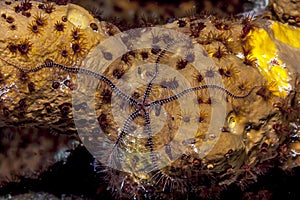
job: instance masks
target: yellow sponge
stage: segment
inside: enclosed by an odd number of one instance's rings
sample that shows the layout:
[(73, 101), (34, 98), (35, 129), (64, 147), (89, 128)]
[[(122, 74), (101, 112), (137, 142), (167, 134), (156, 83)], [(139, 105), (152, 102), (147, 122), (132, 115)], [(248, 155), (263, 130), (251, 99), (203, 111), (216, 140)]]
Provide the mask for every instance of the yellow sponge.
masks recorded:
[[(266, 30), (262, 28), (256, 28), (251, 31), (247, 37), (246, 48), (252, 49), (249, 56), (256, 59), (256, 63), (258, 68), (259, 68), (260, 72), (265, 78), (267, 80), (268, 88), (274, 95), (278, 96), (285, 97), (291, 89), (291, 85), (289, 83), (290, 78), (284, 63), (278, 58), (278, 50), (274, 42)], [(293, 39), (289, 39), (292, 35), (292, 31), (288, 31), (286, 34), (284, 29), (279, 36), (281, 40), (289, 42), (293, 42)], [(277, 32), (284, 27), (276, 25), (278, 27)]]

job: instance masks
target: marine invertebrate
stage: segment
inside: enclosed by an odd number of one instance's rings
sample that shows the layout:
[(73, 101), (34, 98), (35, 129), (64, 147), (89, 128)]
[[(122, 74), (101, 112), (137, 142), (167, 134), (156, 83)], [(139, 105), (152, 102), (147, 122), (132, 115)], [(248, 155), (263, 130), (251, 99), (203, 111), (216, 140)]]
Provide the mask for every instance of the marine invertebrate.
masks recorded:
[(102, 51), (102, 53), (105, 59), (108, 60), (112, 60), (113, 58), (113, 56), (111, 52), (106, 51)]
[(17, 30), (17, 29), (16, 25), (12, 24), (10, 27), (10, 30), (14, 30), (12, 31), (16, 30)]
[(221, 20), (214, 22), (214, 24), (216, 28), (217, 29), (221, 31), (226, 31), (230, 30), (230, 25), (224, 20)]
[(236, 76), (237, 76), (237, 74), (239, 71), (237, 68), (232, 65), (228, 66), (224, 68), (221, 68), (218, 70), (221, 76), (227, 77), (228, 78), (232, 78)]
[(185, 20), (181, 19), (179, 19), (177, 23), (178, 23), (178, 27), (181, 27), (179, 28), (184, 27), (186, 26), (186, 24)]
[(140, 53), (143, 60), (144, 60), (148, 59), (149, 55), (148, 52), (143, 51), (143, 52)]
[(121, 61), (122, 61), (126, 63), (127, 64), (130, 62), (131, 58), (130, 59), (130, 55), (131, 54), (127, 53), (123, 55), (122, 54)]
[(185, 68), (188, 63), (189, 62), (185, 59), (179, 59), (177, 62), (177, 66), (176, 64), (177, 69), (179, 69), (180, 70)]
[(68, 53), (69, 54), (67, 49), (62, 49), (61, 52), (61, 56), (66, 57), (68, 57)]
[[(2, 17), (8, 18), (9, 24), (6, 20), (1, 20), (0, 26), (2, 31), (1, 36), (5, 42), (1, 42), (0, 71), (4, 74), (15, 74), (11, 76), (5, 75), (0, 87), (1, 89), (1, 121), (4, 119), (10, 119), (8, 123), (1, 124), (1, 146), (7, 146), (1, 149), (0, 155), (1, 159), (1, 166), (0, 183), (1, 187), (12, 181), (19, 181), (21, 177), (36, 178), (42, 172), (55, 163), (56, 154), (63, 148), (71, 149), (69, 136), (57, 134), (48, 134), (53, 129), (57, 133), (63, 126), (68, 127), (65, 131), (74, 133), (74, 126), (70, 120), (71, 119), (70, 94), (66, 91), (72, 91), (75, 84), (69, 80), (65, 80), (68, 74), (56, 71), (44, 73), (38, 73), (32, 76), (21, 70), (15, 71), (9, 63), (14, 63), (25, 69), (29, 69), (40, 62), (44, 62), (49, 57), (64, 63), (76, 62), (80, 63), (82, 57), (78, 56), (75, 59), (70, 47), (64, 48), (67, 52), (62, 51), (63, 47), (60, 42), (69, 43), (74, 39), (71, 35), (71, 31), (80, 25), (82, 19), (92, 19), (84, 22), (89, 23), (95, 22), (87, 11), (80, 11), (82, 18), (74, 22), (74, 18), (72, 12), (76, 11), (79, 7), (75, 5), (62, 6), (53, 8), (50, 16), (41, 10), (43, 4), (33, 1), (29, 1), (32, 5), (30, 9), (32, 16), (28, 17), (18, 13), (23, 12), (24, 3), (21, 7), (20, 2), (15, 1), (8, 5), (1, 1), (0, 4)], [(81, 36), (80, 40), (86, 44), (81, 48), (88, 49), (96, 45), (105, 37), (100, 30), (96, 33), (89, 29), (84, 29), (79, 32), (90, 37), (86, 38)], [(62, 15), (72, 20), (65, 22), (65, 32), (53, 37), (55, 23), (62, 20)], [(39, 96), (41, 93), (47, 94), (47, 98), (35, 101), (33, 96)], [(51, 119), (59, 124), (52, 126), (43, 122)], [(14, 136), (7, 140), (3, 138), (10, 135)], [(56, 96), (61, 96), (63, 101), (58, 100)], [(33, 118), (36, 124), (30, 124)], [(44, 151), (42, 155), (38, 154), (41, 150)], [(10, 100), (12, 96), (15, 96), (13, 101)], [(18, 149), (17, 156), (14, 149)], [(15, 128), (14, 125), (23, 128)], [(29, 128), (30, 126), (39, 128)], [(38, 108), (32, 105), (38, 105)], [(23, 142), (22, 146), (18, 145)], [(67, 10), (71, 11), (67, 14)]]
[(85, 47), (85, 43), (84, 43), (80, 41), (78, 42), (79, 41), (75, 41), (71, 43), (71, 48), (73, 52), (73, 54), (77, 57), (82, 57), (87, 53), (87, 49)]
[(34, 23), (32, 23), (28, 26), (28, 30), (30, 31), (35, 35), (39, 34), (40, 33), (38, 25)]
[(90, 23), (90, 27), (91, 27), (93, 31), (98, 31), (98, 27), (96, 23)]
[(75, 40), (79, 40), (82, 39), (83, 35), (81, 32), (80, 28), (78, 27), (72, 29), (72, 34), (71, 34), (73, 39)]
[(18, 51), (19, 51), (21, 55), (27, 56), (32, 47), (32, 44), (29, 39), (25, 38), (27, 39), (25, 39), (21, 41), (20, 42), (18, 45)]
[(12, 43), (10, 43), (10, 45), (9, 43), (7, 47), (11, 53), (16, 53), (18, 49), (18, 46)]
[(6, 22), (11, 24), (12, 23), (14, 22), (14, 18), (10, 16), (6, 17)]
[(115, 68), (112, 73), (113, 77), (117, 78), (115, 79), (120, 79), (125, 73), (124, 69), (121, 67), (117, 68)]
[(44, 16), (40, 13), (39, 13), (34, 16), (34, 20), (37, 25), (42, 27), (46, 25), (46, 17)]
[(40, 6), (47, 14), (51, 14), (55, 9), (55, 7), (53, 3), (49, 2), (45, 3), (47, 4), (39, 4), (42, 6)]
[(173, 77), (175, 78), (168, 81), (164, 80), (160, 83), (160, 84), (162, 88), (168, 88), (172, 90), (176, 89), (176, 87), (177, 89), (179, 85), (177, 79), (176, 81), (176, 77)]
[(20, 6), (22, 11), (26, 11), (31, 9), (32, 7), (32, 2), (31, 4), (30, 0), (26, 0), (22, 1)]
[(204, 79), (203, 75), (200, 73), (198, 73), (193, 76), (195, 80), (195, 81), (199, 83), (203, 81)]
[[(102, 32), (102, 25), (81, 9), (71, 4), (56, 7), (53, 3), (54, 9), (43, 17), (44, 22), (38, 24), (36, 9), (45, 9), (45, 4), (38, 4), (32, 1), (31, 12), (35, 18), (19, 15), (13, 16), (15, 20), (12, 24), (17, 24), (20, 18), (28, 24), (33, 23), (44, 30), (39, 34), (39, 38), (30, 38), (30, 48), (22, 48), (23, 54), (19, 49), (19, 44), (23, 43), (24, 37), (19, 40), (13, 39), (11, 35), (5, 36), (6, 43), (1, 46), (1, 64), (6, 67), (1, 68), (1, 74), (14, 74), (3, 81), (5, 85), (16, 79), (20, 95), (13, 103), (8, 99), (16, 93), (13, 88), (1, 93), (2, 111), (1, 119), (9, 124), (13, 120), (18, 124), (26, 123), (41, 126), (47, 121), (59, 130), (73, 130), (71, 107), (83, 114), (78, 121), (84, 127), (91, 127), (85, 132), (93, 134), (88, 137), (97, 148), (101, 148), (106, 140), (100, 137), (92, 137), (102, 132), (93, 126), (85, 126), (90, 119), (89, 109), (92, 104), (88, 101), (78, 102), (71, 106), (70, 96), (72, 84), (76, 84), (78, 77), (94, 78), (100, 82), (95, 93), (96, 102), (95, 106), (97, 123), (114, 146), (113, 150), (103, 155), (113, 167), (119, 166), (124, 172), (111, 172), (114, 179), (110, 184), (119, 195), (134, 197), (141, 196), (152, 198), (169, 198), (171, 191), (182, 197), (188, 192), (198, 197), (204, 195), (208, 188), (201, 179), (203, 176), (214, 177), (216, 181), (211, 185), (219, 192), (222, 188), (216, 184), (226, 185), (236, 181), (242, 186), (250, 182), (247, 178), (255, 180), (251, 173), (258, 167), (268, 167), (256, 165), (261, 161), (271, 159), (275, 156), (269, 152), (276, 151), (280, 142), (284, 139), (285, 135), (275, 134), (279, 129), (275, 126), (281, 118), (281, 114), (271, 105), (279, 99), (277, 95), (281, 90), (269, 84), (256, 88), (267, 79), (267, 83), (271, 83), (275, 80), (277, 84), (287, 81), (278, 80), (278, 73), (284, 78), (287, 74), (284, 67), (265, 71), (263, 56), (257, 57), (260, 52), (257, 41), (268, 35), (269, 32), (255, 33), (265, 28), (250, 26), (248, 20), (231, 22), (226, 20), (232, 33), (226, 33), (228, 28), (225, 23), (213, 23), (208, 19), (184, 19), (176, 20), (164, 26), (193, 36), (195, 40), (184, 47), (189, 47), (201, 43), (206, 51), (216, 49), (212, 55), (203, 50), (194, 53), (192, 48), (181, 52), (182, 45), (176, 46), (178, 35), (173, 38), (167, 33), (150, 34), (151, 46), (140, 50), (131, 51), (123, 55), (116, 55), (114, 49), (97, 47), (109, 34)], [(213, 117), (211, 111), (220, 105), (227, 107), (226, 120), (220, 129), (221, 135), (215, 148), (207, 156), (202, 157), (201, 145), (215, 140), (216, 136), (214, 131), (206, 133)], [(185, 145), (186, 151), (181, 157), (177, 157), (177, 144), (172, 143), (180, 123), (186, 124), (185, 131), (193, 130), (196, 135), (178, 139), (178, 144)], [(86, 69), (90, 66), (99, 66), (97, 60), (91, 59), (99, 56), (104, 62), (112, 62), (117, 56), (122, 62), (113, 63), (106, 69)], [(64, 30), (55, 38), (47, 33), (53, 31), (57, 22), (65, 24)], [(160, 162), (156, 153), (156, 149), (163, 149), (163, 157), (169, 164), (163, 167), (158, 166)], [(184, 108), (181, 114), (178, 104), (190, 100), (195, 109)], [(283, 65), (278, 54), (278, 58), (269, 60), (268, 67)], [(193, 65), (201, 63), (196, 59), (199, 53), (206, 67), (198, 71)], [(138, 66), (145, 60), (151, 61), (154, 56), (156, 62), (152, 67)], [(141, 162), (154, 163), (150, 171), (141, 169)], [(122, 47), (129, 47), (133, 39), (124, 37)], [(282, 36), (278, 36), (278, 28), (272, 27), (278, 41), (286, 41)], [(49, 41), (48, 49), (39, 45), (40, 41)], [(206, 61), (208, 56), (212, 56), (216, 66)], [(126, 81), (134, 86), (134, 90), (124, 87)], [(145, 44), (143, 35), (139, 32), (134, 38), (140, 38)], [(114, 115), (113, 107), (125, 115)], [(136, 153), (148, 153), (142, 160)], [(179, 54), (167, 52), (173, 48), (178, 50)], [(124, 156), (123, 152), (117, 152), (125, 148), (129, 153)], [(78, 12), (82, 14), (82, 19), (76, 18)], [(69, 45), (62, 44), (61, 40), (66, 40)], [(52, 100), (45, 103), (44, 96)], [(29, 96), (39, 102), (34, 104)], [(253, 109), (259, 105), (263, 105), (261, 109)], [(162, 64), (167, 64), (170, 68), (164, 68)], [(225, 32), (221, 39), (219, 32)], [(9, 10), (16, 7), (4, 7)], [(30, 118), (34, 112), (36, 118)], [(20, 74), (25, 78), (15, 77)], [(80, 89), (83, 82), (78, 82)], [(95, 48), (98, 55), (93, 54)], [(223, 81), (224, 85), (216, 85)], [(159, 128), (161, 134), (156, 134)], [(123, 165), (127, 160), (129, 165)]]
[[(252, 90), (250, 90), (248, 94), (241, 96), (237, 96), (231, 93), (227, 90), (219, 86), (213, 85), (204, 85), (191, 88), (187, 88), (179, 92), (174, 95), (148, 102), (147, 97), (152, 98), (155, 93), (155, 87), (149, 86), (145, 88), (144, 95), (133, 95), (139, 97), (141, 100), (136, 99), (125, 93), (113, 83), (105, 76), (85, 69), (67, 67), (56, 63), (50, 60), (48, 60), (44, 65), (28, 70), (28, 73), (36, 73), (45, 68), (58, 68), (65, 71), (93, 76), (100, 80), (108, 87), (109, 87), (122, 99), (126, 102), (130, 102), (132, 113), (126, 118), (120, 134), (116, 137), (115, 144), (116, 148), (121, 146), (127, 144), (128, 138), (132, 137), (129, 133), (139, 129), (132, 128), (131, 121), (136, 119), (138, 123), (143, 119), (150, 119), (147, 106), (148, 107), (159, 105), (161, 106), (171, 104), (179, 99), (180, 99), (194, 91), (203, 90), (210, 88), (220, 90), (233, 98), (244, 98), (248, 96)], [(179, 183), (184, 182), (184, 180), (180, 180), (180, 176), (172, 176), (168, 168), (156, 172), (152, 180), (157, 183), (157, 187), (162, 187), (163, 191), (176, 190), (179, 188), (165, 183), (173, 180)], [(111, 124), (111, 115), (106, 112), (101, 112), (98, 118), (98, 122), (105, 133), (110, 134), (115, 133), (112, 128), (116, 125)], [(156, 147), (155, 141), (157, 140), (149, 128), (148, 137), (147, 141), (138, 141), (144, 143), (145, 143), (145, 148), (150, 150), (153, 153)], [(189, 124), (195, 121), (199, 122), (199, 118), (195, 117), (183, 116), (182, 120)], [(173, 150), (168, 143), (166, 152), (169, 158), (173, 158)], [(184, 144), (193, 145), (199, 140), (191, 138), (188, 142), (184, 142)], [(106, 92), (100, 89), (102, 98), (106, 98)], [(108, 161), (117, 164), (115, 158), (111, 157)], [(149, 127), (150, 123), (146, 121), (145, 125)], [(153, 169), (159, 169), (157, 165), (155, 164)], [(106, 73), (113, 73), (114, 70), (110, 70)], [(159, 111), (154, 115), (160, 116), (160, 112)], [(154, 163), (157, 163), (156, 159), (152, 157)], [(146, 100), (142, 103), (138, 103), (143, 99)], [(213, 168), (209, 165), (207, 165), (209, 169)], [(128, 146), (126, 148), (132, 149), (132, 147)], [(155, 73), (150, 76), (155, 77)], [(161, 58), (159, 55), (157, 61)], [(180, 86), (180, 82), (176, 85)], [(106, 107), (100, 106), (104, 109)], [(148, 94), (147, 91), (151, 91)], [(200, 122), (203, 122), (202, 118)], [(210, 137), (214, 139), (214, 136)], [(143, 147), (138, 147), (143, 149)], [(141, 73), (143, 73), (143, 69)]]
[(219, 59), (223, 57), (223, 56), (227, 54), (226, 50), (225, 50), (219, 46), (217, 49), (217, 51), (212, 54), (212, 56)]
[(210, 67), (206, 69), (205, 72), (205, 77), (208, 78), (212, 79), (215, 78), (217, 71), (214, 67)]
[(54, 25), (55, 30), (58, 32), (63, 32), (65, 28), (65, 24), (59, 21), (57, 21)]

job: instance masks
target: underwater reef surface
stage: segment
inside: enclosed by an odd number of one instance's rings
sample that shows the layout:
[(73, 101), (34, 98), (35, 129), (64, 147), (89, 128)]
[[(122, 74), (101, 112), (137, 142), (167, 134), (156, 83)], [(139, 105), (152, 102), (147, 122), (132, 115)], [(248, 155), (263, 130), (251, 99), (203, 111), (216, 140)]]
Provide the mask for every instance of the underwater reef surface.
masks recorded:
[[(297, 172), (300, 164), (299, 121), (299, 76), (300, 30), (295, 16), (284, 20), (275, 9), (281, 4), (274, 1), (267, 8), (271, 10), (256, 16), (249, 14), (232, 17), (221, 17), (210, 12), (190, 12), (188, 16), (170, 19), (163, 23), (145, 19), (134, 26), (115, 21), (109, 22), (80, 6), (64, 1), (47, 2), (39, 1), (0, 1), (0, 141), (0, 191), (7, 199), (11, 193), (34, 191), (33, 184), (42, 191), (60, 195), (65, 191), (54, 191), (47, 183), (55, 182), (54, 177), (70, 186), (69, 180), (60, 180), (57, 175), (73, 180), (72, 174), (62, 174), (61, 168), (76, 174), (82, 183), (66, 189), (65, 193), (76, 196), (87, 195), (86, 198), (147, 199), (185, 199), (189, 198), (212, 199), (225, 197), (230, 188), (245, 199), (258, 198), (270, 199), (274, 196), (269, 183), (267, 189), (246, 190), (254, 187), (273, 171), (285, 173)], [(294, 3), (288, 10), (300, 4)], [(42, 196), (47, 194), (27, 194)]]
[(272, 10), (277, 18), (279, 20), (282, 22), (287, 22), (287, 23), (295, 25), (299, 27), (300, 23), (300, 4), (298, 0), (293, 1), (285, 0), (281, 1), (277, 0), (270, 0), (269, 4), (270, 10)]

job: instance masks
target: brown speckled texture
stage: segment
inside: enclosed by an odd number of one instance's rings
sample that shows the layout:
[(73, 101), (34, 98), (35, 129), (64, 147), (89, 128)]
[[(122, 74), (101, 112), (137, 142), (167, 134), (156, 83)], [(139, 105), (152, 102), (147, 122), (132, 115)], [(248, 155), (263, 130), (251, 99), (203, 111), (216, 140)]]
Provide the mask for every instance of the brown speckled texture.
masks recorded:
[[(261, 19), (254, 20), (251, 16), (240, 18), (220, 18), (204, 12), (156, 26), (174, 30), (192, 37), (195, 44), (200, 44), (204, 49), (203, 56), (214, 60), (215, 66), (206, 66), (210, 63), (203, 60), (205, 68), (198, 72), (192, 65), (193, 57), (188, 50), (183, 56), (165, 52), (160, 59), (160, 64), (165, 64), (184, 77), (194, 87), (210, 83), (217, 84), (216, 74), (222, 79), (223, 85), (229, 92), (218, 91), (212, 99), (206, 90), (196, 92), (195, 97), (190, 105), (201, 109), (202, 113), (195, 113), (185, 110), (181, 112), (177, 100), (165, 105), (166, 123), (157, 135), (153, 137), (154, 143), (151, 148), (159, 148), (168, 144), (177, 130), (180, 123), (190, 124), (196, 118), (198, 127), (196, 138), (188, 138), (186, 152), (178, 159), (173, 161), (167, 166), (151, 173), (131, 171), (138, 161), (134, 162), (134, 157), (130, 157), (123, 173), (106, 167), (103, 171), (106, 175), (107, 189), (111, 191), (115, 198), (130, 199), (134, 198), (141, 199), (186, 199), (189, 195), (199, 198), (216, 198), (230, 185), (235, 184), (242, 190), (254, 183), (271, 168), (275, 160), (280, 160), (283, 169), (288, 170), (299, 165), (299, 157), (291, 155), (292, 149), (297, 153), (299, 149), (298, 134), (298, 83), (292, 83), (294, 91), (286, 98), (275, 96), (268, 89), (268, 85), (256, 66), (255, 59), (249, 56), (250, 49), (245, 46), (249, 32), (255, 28), (267, 28), (268, 21)], [(53, 135), (49, 130), (60, 133), (75, 133), (72, 111), (73, 107), (81, 113), (81, 125), (86, 124), (92, 115), (86, 112), (91, 105), (84, 105), (80, 102), (72, 103), (71, 93), (80, 83), (76, 83), (76, 74), (68, 72), (67, 68), (58, 69), (54, 67), (28, 72), (42, 64), (54, 62), (72, 68), (90, 68), (89, 63), (95, 64), (92, 69), (97, 72), (101, 71), (98, 67), (100, 62), (112, 59), (114, 52), (108, 52), (98, 46), (108, 37), (119, 32), (118, 27), (106, 22), (100, 22), (82, 8), (73, 4), (60, 5), (30, 1), (30, 7), (15, 1), (8, 5), (5, 1), (0, 1), (0, 28), (5, 30), (0, 40), (0, 111), (1, 143), (4, 148), (0, 153), (1, 164), (0, 182), (3, 186), (9, 182), (18, 181), (19, 176), (34, 178), (56, 161), (56, 153), (66, 148), (72, 150), (71, 140), (78, 144), (78, 140), (66, 135)], [(128, 80), (128, 74), (133, 71), (136, 76), (147, 76), (146, 70), (139, 69), (139, 65), (145, 62), (155, 62), (158, 52), (153, 48), (133, 51), (129, 54), (116, 59), (103, 73), (114, 84), (121, 80)], [(111, 91), (107, 84), (99, 84), (94, 95), (97, 122), (111, 141), (115, 142), (119, 135), (118, 116), (113, 115), (113, 105), (122, 111), (122, 102), (111, 102)], [(224, 126), (218, 130), (220, 136), (215, 146), (203, 159), (198, 151), (206, 141), (205, 134), (211, 121), (211, 111), (224, 97), (226, 110)], [(170, 79), (159, 78), (160, 84), (154, 85), (149, 97), (151, 101), (168, 97), (178, 85), (175, 74), (169, 72)], [(129, 152), (149, 150), (149, 139), (137, 139), (133, 132), (122, 138), (123, 148)], [(97, 136), (97, 126), (82, 126), (86, 133), (82, 139), (91, 141), (96, 149), (104, 144), (104, 139)], [(128, 96), (139, 99), (145, 90), (146, 86), (141, 86), (134, 92), (127, 92)], [(287, 67), (293, 79), (297, 79), (292, 64), (287, 61)], [(136, 122), (139, 126), (143, 126), (145, 116), (141, 113)], [(247, 196), (268, 196), (267, 190)], [(282, 44), (281, 51), (294, 51)], [(129, 105), (129, 109), (134, 110), (140, 108)], [(244, 98), (231, 98), (236, 95), (245, 96)], [(94, 135), (88, 135), (90, 130), (95, 130)], [(144, 161), (151, 163), (150, 157)], [(146, 39), (140, 36), (141, 42)], [(138, 83), (130, 82), (133, 86)], [(27, 128), (31, 126), (39, 129)], [(21, 128), (10, 128), (16, 126)]]
[[(0, 100), (1, 112), (0, 117), (1, 121), (0, 126), (19, 126), (23, 125), (49, 128), (49, 123), (45, 124), (44, 121), (51, 122), (53, 128), (66, 128), (70, 131), (74, 130), (74, 125), (72, 129), (71, 102), (71, 94), (73, 89), (76, 88), (75, 81), (75, 76), (59, 70), (41, 71), (34, 74), (29, 74), (24, 71), (44, 63), (47, 59), (51, 59), (66, 65), (80, 67), (82, 61), (90, 50), (108, 36), (105, 30), (106, 22), (101, 23), (95, 19), (85, 10), (77, 5), (71, 4), (59, 6), (54, 3), (43, 3), (30, 1), (31, 8), (22, 12), (22, 3), (15, 1), (8, 5), (5, 1), (1, 1), (0, 20), (1, 33), (0, 52), (1, 95)], [(7, 22), (9, 18), (13, 18), (13, 23)], [(29, 18), (23, 13), (30, 13)], [(10, 29), (13, 24), (17, 29)]]
[(295, 25), (299, 27), (300, 25), (300, 1), (298, 0), (271, 0), (269, 4), (270, 9), (275, 13), (275, 15), (280, 21), (289, 23), (290, 24)]

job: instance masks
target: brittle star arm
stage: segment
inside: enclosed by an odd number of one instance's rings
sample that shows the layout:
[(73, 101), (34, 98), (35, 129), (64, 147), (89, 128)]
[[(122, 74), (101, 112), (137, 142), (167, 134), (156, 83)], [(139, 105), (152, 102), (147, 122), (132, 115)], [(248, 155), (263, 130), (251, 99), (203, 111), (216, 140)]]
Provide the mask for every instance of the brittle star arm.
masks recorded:
[(110, 80), (105, 76), (87, 69), (81, 68), (73, 68), (69, 67), (59, 64), (56, 63), (51, 60), (49, 61), (47, 61), (43, 64), (35, 68), (25, 71), (26, 70), (21, 70), (28, 73), (38, 71), (44, 68), (50, 68), (54, 67), (57, 68), (73, 73), (79, 73), (84, 74), (95, 77), (97, 79), (104, 82), (106, 84), (118, 95), (125, 100), (129, 101), (132, 105), (138, 105), (138, 102), (134, 99), (128, 95), (126, 94)]
[(123, 126), (120, 132), (120, 133), (117, 138), (113, 148), (114, 149), (118, 146), (123, 139), (123, 138), (128, 132), (128, 130), (130, 122), (131, 122), (137, 117), (139, 113), (142, 109), (143, 108), (140, 108), (138, 109), (134, 112), (129, 115), (124, 122)]
[(143, 96), (143, 103), (145, 103), (145, 102), (148, 97), (150, 93), (152, 88), (153, 82), (157, 76), (158, 74), (158, 68), (159, 62), (160, 60), (170, 47), (177, 43), (181, 42), (187, 39), (180, 40), (174, 41), (176, 40), (174, 40), (168, 43), (166, 47), (161, 51), (157, 58), (155, 62), (155, 71), (153, 76), (149, 82), (146, 88), (145, 92)]
[(129, 115), (124, 122), (124, 123), (120, 132), (120, 134), (118, 134), (118, 136), (114, 144), (112, 150), (111, 148), (111, 152), (109, 156), (109, 162), (110, 166), (116, 167), (119, 169), (123, 168), (122, 167), (119, 159), (116, 158), (118, 158), (120, 154), (118, 152), (119, 149), (116, 147), (119, 147), (120, 143), (122, 143), (123, 139), (128, 133), (128, 129), (131, 121), (133, 121), (139, 114), (139, 113), (142, 109), (141, 107), (134, 112)]
[(247, 94), (239, 96), (232, 93), (226, 89), (218, 85), (215, 85), (211, 84), (209, 85), (204, 85), (196, 87), (190, 88), (188, 88), (172, 96), (162, 99), (151, 102), (148, 105), (146, 105), (151, 107), (155, 105), (162, 105), (178, 99), (183, 96), (187, 94), (198, 90), (209, 89), (216, 89), (220, 90), (228, 95), (233, 98), (237, 99), (241, 98), (245, 98), (250, 95), (255, 88), (260, 86), (254, 86)]
[(152, 163), (154, 166), (153, 170), (154, 169), (159, 169), (157, 162), (157, 158), (154, 154), (153, 144), (152, 135), (151, 122), (149, 113), (146, 110), (145, 112), (145, 119), (144, 117), (145, 123), (145, 131), (148, 136), (147, 143), (148, 148), (149, 146), (151, 161), (152, 159)]

